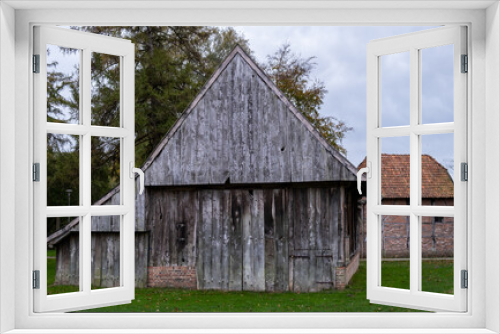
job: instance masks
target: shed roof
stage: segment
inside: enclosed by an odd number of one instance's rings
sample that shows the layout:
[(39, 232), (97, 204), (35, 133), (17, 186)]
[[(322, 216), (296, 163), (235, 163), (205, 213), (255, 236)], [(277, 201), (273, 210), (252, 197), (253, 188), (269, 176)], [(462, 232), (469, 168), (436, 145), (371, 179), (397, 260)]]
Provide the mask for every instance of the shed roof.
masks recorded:
[[(382, 198), (389, 198), (393, 199), (400, 198), (410, 198), (410, 156), (407, 154), (382, 154), (381, 161)], [(424, 154), (422, 157), (422, 198), (454, 198), (454, 183), (446, 168), (436, 161), (434, 157)], [(366, 157), (358, 167), (358, 169), (366, 167)]]

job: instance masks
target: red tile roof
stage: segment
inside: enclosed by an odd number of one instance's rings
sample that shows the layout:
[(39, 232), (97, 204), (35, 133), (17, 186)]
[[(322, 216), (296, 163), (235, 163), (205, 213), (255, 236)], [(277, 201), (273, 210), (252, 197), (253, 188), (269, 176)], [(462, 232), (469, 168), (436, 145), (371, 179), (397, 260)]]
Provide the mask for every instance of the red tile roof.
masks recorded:
[[(409, 198), (410, 186), (410, 157), (406, 154), (382, 154), (381, 164), (382, 166), (382, 198)], [(453, 181), (446, 168), (439, 163), (431, 155), (422, 155), (422, 198), (454, 198), (454, 186)], [(366, 157), (357, 168), (362, 168), (366, 166)]]

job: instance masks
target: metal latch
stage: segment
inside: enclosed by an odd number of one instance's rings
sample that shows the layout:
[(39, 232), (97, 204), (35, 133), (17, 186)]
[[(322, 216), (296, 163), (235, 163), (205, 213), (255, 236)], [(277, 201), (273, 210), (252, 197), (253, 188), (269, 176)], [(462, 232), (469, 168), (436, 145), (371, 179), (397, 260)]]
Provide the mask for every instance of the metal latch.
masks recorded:
[(32, 285), (33, 289), (40, 289), (40, 271), (38, 270), (34, 270), (33, 273), (33, 278), (32, 276), (33, 281)]
[(38, 163), (34, 163), (33, 166), (33, 171), (32, 169), (33, 177), (33, 181), (38, 182), (40, 181), (40, 164)]
[(464, 54), (462, 54), (461, 57), (461, 73), (468, 73), (468, 56)]
[(40, 55), (36, 54), (34, 54), (33, 57), (33, 73), (40, 73)]
[(467, 289), (468, 287), (468, 271), (466, 270), (461, 270), (461, 288), (463, 289)]
[(461, 181), (468, 181), (468, 164), (466, 163), (461, 163)]

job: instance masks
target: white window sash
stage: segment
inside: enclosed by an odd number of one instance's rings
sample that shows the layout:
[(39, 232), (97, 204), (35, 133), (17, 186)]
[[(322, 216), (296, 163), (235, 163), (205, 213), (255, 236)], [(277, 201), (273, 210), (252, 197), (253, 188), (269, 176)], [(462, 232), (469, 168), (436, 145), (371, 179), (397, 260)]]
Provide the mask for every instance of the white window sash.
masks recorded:
[[(467, 75), (461, 72), (461, 54), (466, 54), (466, 27), (455, 26), (435, 29), (376, 40), (369, 43), (367, 53), (367, 160), (371, 164), (371, 178), (367, 178), (367, 298), (374, 303), (427, 310), (452, 311), (465, 312), (467, 308), (467, 290), (461, 288), (461, 270), (467, 270), (467, 182), (460, 182), (460, 164), (467, 161), (466, 119), (467, 101)], [(454, 123), (420, 124), (420, 49), (454, 44)], [(422, 245), (420, 218), (424, 216), (441, 216), (454, 217), (454, 294), (450, 295), (421, 291)], [(421, 155), (420, 134), (442, 134), (454, 133), (454, 207), (430, 207), (420, 205), (421, 191)], [(408, 51), (410, 55), (410, 125), (387, 128), (381, 128), (380, 93), (380, 56)], [(381, 215), (408, 215), (410, 219), (410, 290), (390, 288), (381, 286)], [(381, 150), (380, 145), (382, 137), (409, 136), (410, 142), (410, 206), (397, 206), (381, 205)]]
[[(130, 41), (60, 28), (42, 26), (34, 28), (34, 53), (40, 55), (40, 73), (33, 73), (34, 87), (34, 162), (40, 162), (40, 182), (34, 182), (34, 270), (40, 270), (40, 289), (34, 289), (34, 312), (62, 312), (85, 309), (130, 302), (134, 297), (134, 268), (135, 198), (135, 180), (129, 177), (129, 162), (134, 162), (135, 151), (134, 142), (134, 68), (134, 46)], [(47, 51), (47, 45), (55, 45), (81, 50), (80, 59), (80, 97), (79, 124), (47, 123)], [(79, 269), (80, 291), (47, 296), (47, 217), (80, 217), (79, 228)], [(80, 182), (80, 206), (47, 207), (47, 133), (53, 133), (79, 135), (80, 139)], [(120, 215), (120, 287), (91, 290), (91, 216)], [(120, 57), (120, 126), (115, 128), (91, 125), (91, 52), (115, 55)], [(121, 205), (95, 206), (91, 203), (91, 136), (102, 136), (120, 138), (120, 184)]]

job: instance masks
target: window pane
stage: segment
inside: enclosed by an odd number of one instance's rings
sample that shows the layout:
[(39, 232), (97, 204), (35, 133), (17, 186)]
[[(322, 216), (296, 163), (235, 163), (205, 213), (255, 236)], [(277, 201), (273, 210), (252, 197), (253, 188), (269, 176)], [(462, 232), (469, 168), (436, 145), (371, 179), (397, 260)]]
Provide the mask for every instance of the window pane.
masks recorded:
[(110, 191), (120, 185), (120, 138), (102, 137), (92, 137), (91, 142), (91, 165), (91, 187), (92, 201), (93, 205), (118, 205), (121, 203), (120, 198), (120, 192), (115, 196), (104, 198)]
[(91, 235), (92, 261), (91, 265), (92, 275), (92, 289), (100, 289), (104, 288), (117, 287), (121, 286), (120, 281), (120, 231), (120, 226), (121, 216), (94, 216), (91, 218), (92, 230)]
[(65, 48), (53, 45), (47, 45), (47, 122), (79, 124), (79, 99), (80, 101), (79, 82), (80, 56), (81, 50), (77, 49)]
[(92, 107), (91, 118), (92, 125), (120, 127), (120, 57), (111, 55), (93, 52), (92, 54), (91, 73), (92, 78), (91, 103)]
[(381, 286), (405, 289), (409, 289), (410, 285), (410, 263), (409, 259), (410, 241), (410, 220), (409, 216), (380, 216), (381, 236), (381, 266), (382, 270), (381, 275)]
[(47, 294), (57, 294), (80, 291), (80, 284), (79, 279), (80, 275), (79, 256), (79, 240), (80, 236), (78, 226), (80, 219), (77, 217), (57, 217), (57, 218), (47, 218), (47, 234), (48, 238), (47, 247)]
[(454, 247), (453, 243), (454, 229), (454, 219), (451, 217), (421, 217), (422, 239), (422, 291), (440, 293), (453, 294), (453, 276), (454, 278), (453, 265)]
[(454, 206), (454, 182), (453, 178), (454, 166), (454, 134), (435, 134), (433, 135), (421, 135), (422, 155), (421, 160), (422, 168), (421, 172), (422, 188), (422, 205)]
[(80, 205), (79, 189), (80, 171), (79, 163), (80, 159), (80, 137), (72, 135), (52, 134), (47, 134), (47, 206), (57, 206)]
[(380, 95), (381, 109), (381, 126), (384, 127), (410, 125), (410, 64), (409, 66), (410, 56), (409, 52), (404, 52), (390, 55), (381, 56), (381, 67), (380, 71), (381, 89)]
[(424, 124), (429, 123), (454, 122), (454, 94), (453, 57), (454, 49), (453, 45), (448, 45), (425, 49), (420, 50), (421, 62), (421, 101), (422, 123)]
[(381, 195), (381, 205), (410, 205), (410, 159), (409, 155), (410, 147), (410, 142), (409, 137), (390, 137), (381, 139)]

